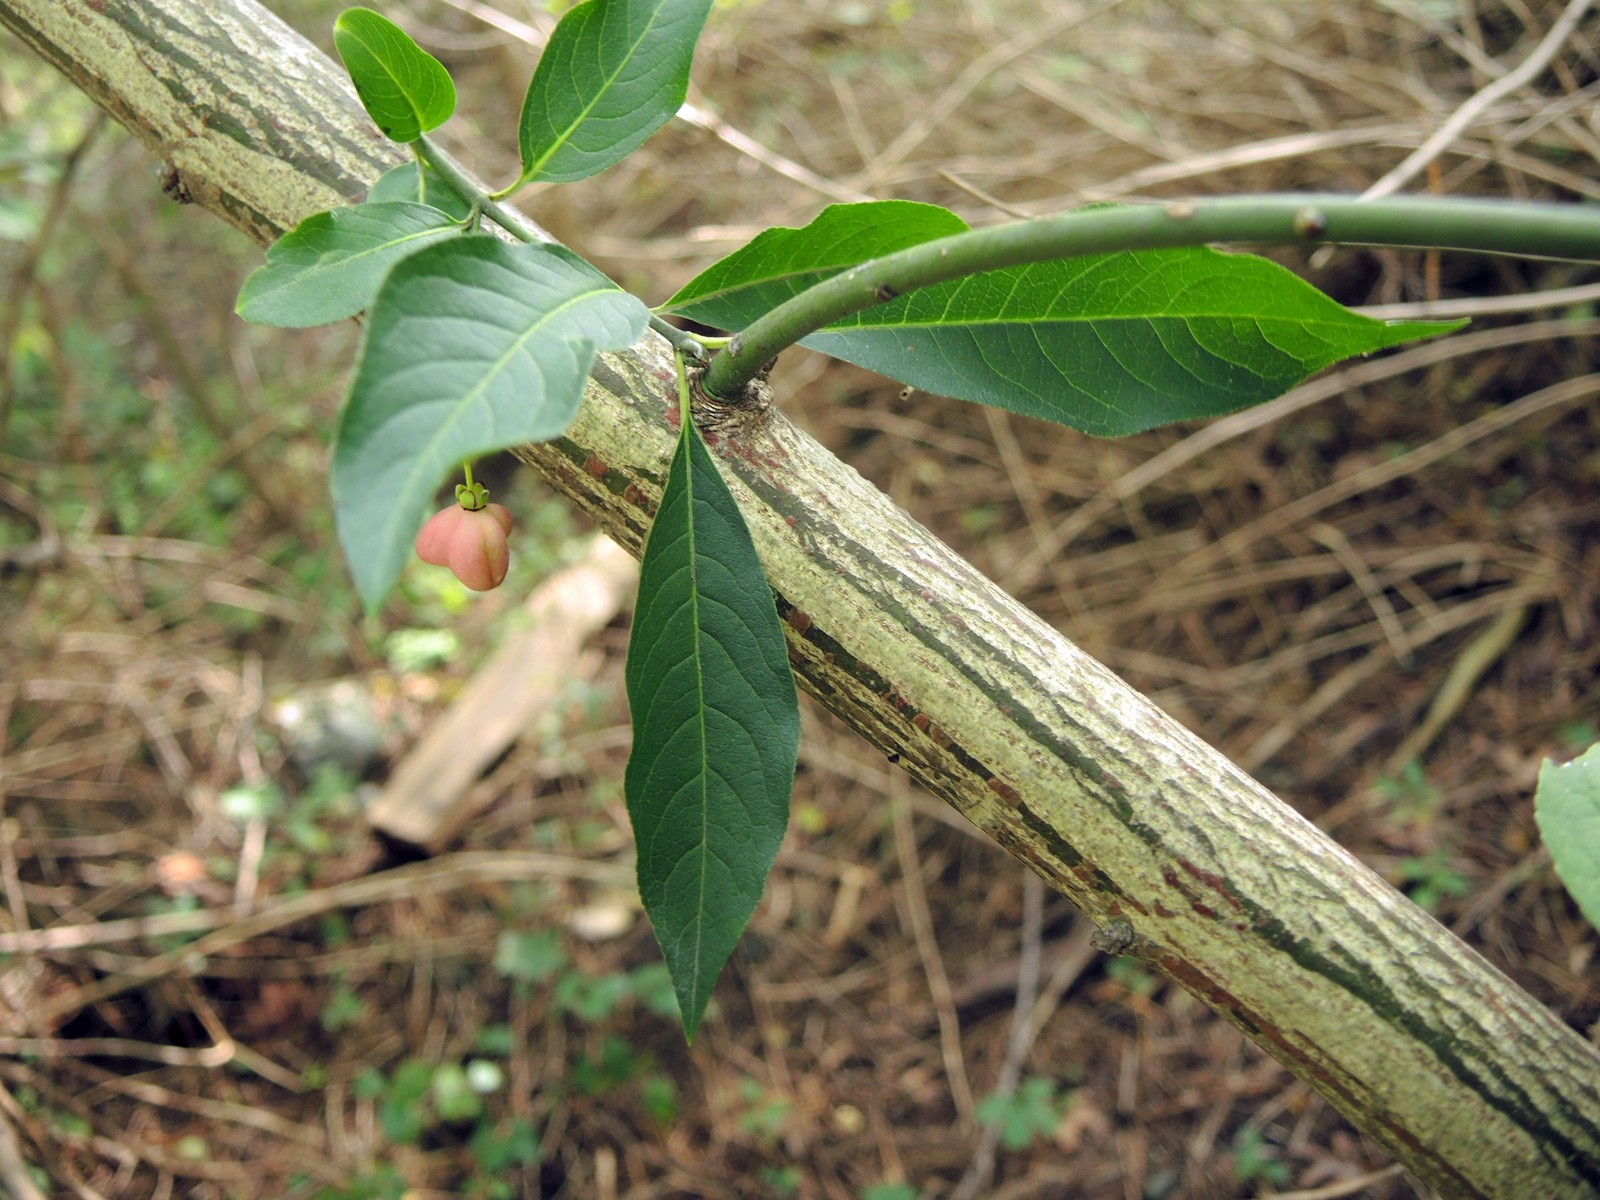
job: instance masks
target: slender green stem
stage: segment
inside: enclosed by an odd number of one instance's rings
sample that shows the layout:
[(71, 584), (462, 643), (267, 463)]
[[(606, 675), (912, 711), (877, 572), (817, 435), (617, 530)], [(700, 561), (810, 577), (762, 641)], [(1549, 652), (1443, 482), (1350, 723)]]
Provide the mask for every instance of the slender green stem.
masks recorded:
[[(426, 162), (466, 201), (488, 216), (515, 238), (528, 243), (542, 243), (550, 241), (529, 221), (514, 210), (499, 204), (426, 137), (420, 137), (413, 144), (416, 155)], [(708, 351), (696, 339), (652, 313), (649, 325), (676, 349), (702, 363), (708, 359)]]
[(422, 138), (410, 144), (413, 157), (418, 167), (418, 202), (427, 204), (427, 181), (426, 174), (422, 168), (427, 164), (420, 145)]
[(680, 426), (687, 433), (692, 429), (693, 421), (691, 406), (691, 395), (687, 373), (685, 353), (675, 348), (674, 355), (678, 384), (678, 391), (680, 418)]
[(496, 201), (508, 198), (526, 184), (528, 178), (524, 175), (520, 175), (512, 183), (489, 194)]
[(515, 211), (499, 204), (432, 142), (424, 135), (412, 143), (416, 155), (430, 166), (465, 201), (476, 206), (515, 238), (526, 243), (541, 243), (550, 241), (532, 223)]
[(712, 396), (740, 397), (746, 384), (780, 351), (832, 322), (910, 291), (963, 276), (1033, 262), (1130, 250), (1223, 244), (1282, 244), (1337, 243), (1422, 247), (1581, 260), (1600, 260), (1600, 205), (1544, 204), (1406, 197), (1365, 202), (1341, 195), (1270, 195), (1084, 209), (1057, 216), (957, 234), (871, 260), (823, 281), (771, 310), (733, 338), (727, 351), (714, 357), (700, 385)]
[(650, 327), (666, 339), (678, 354), (694, 358), (698, 363), (705, 363), (709, 357), (708, 349), (696, 338), (672, 325), (656, 314), (651, 314), (649, 320)]
[(483, 484), (474, 480), (471, 460), (463, 460), (465, 482), (456, 486), (455, 493), (458, 504), (467, 511), (477, 511), (482, 509), (488, 501), (489, 491)]

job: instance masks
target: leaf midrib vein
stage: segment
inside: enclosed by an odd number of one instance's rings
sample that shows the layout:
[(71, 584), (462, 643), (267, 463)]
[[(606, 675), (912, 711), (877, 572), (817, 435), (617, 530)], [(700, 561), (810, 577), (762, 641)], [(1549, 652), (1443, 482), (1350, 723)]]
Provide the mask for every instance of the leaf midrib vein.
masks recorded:
[(689, 550), (690, 599), (698, 745), (700, 761), (697, 776), (701, 825), (693, 943), (692, 994), (697, 1007), (699, 1003), (701, 983), (701, 956), (705, 925), (705, 901), (709, 863), (709, 800), (706, 784), (710, 769), (707, 753), (708, 737), (706, 721), (707, 702), (703, 666), (702, 633), (699, 608), (699, 573), (694, 501), (693, 418), (687, 405), (680, 406), (685, 465), (686, 533)]

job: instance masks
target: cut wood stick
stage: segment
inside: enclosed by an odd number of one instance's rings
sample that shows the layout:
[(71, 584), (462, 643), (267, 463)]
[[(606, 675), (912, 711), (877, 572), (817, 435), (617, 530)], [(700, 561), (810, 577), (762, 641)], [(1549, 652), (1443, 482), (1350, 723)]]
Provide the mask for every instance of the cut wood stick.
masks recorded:
[(638, 564), (609, 538), (597, 535), (582, 559), (539, 586), (527, 600), (528, 628), (511, 634), (480, 668), (456, 700), (397, 766), (384, 790), (369, 808), (368, 819), (373, 828), (393, 838), (436, 851), (452, 839), (484, 799), (472, 787), (484, 770), (561, 698), (571, 679), (586, 641), (614, 618), (637, 585)]

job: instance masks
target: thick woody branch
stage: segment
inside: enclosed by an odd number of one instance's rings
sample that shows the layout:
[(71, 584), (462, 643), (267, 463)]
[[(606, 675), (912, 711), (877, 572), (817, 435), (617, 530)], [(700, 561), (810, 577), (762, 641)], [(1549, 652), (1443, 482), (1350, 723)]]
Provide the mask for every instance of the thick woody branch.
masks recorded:
[[(1132, 951), (1195, 993), (1321, 1092), (1447, 1197), (1592, 1197), (1600, 1187), (1600, 1053), (1305, 820), (1006, 595), (783, 417), (768, 408), (711, 437), (770, 575), (800, 680), (827, 706), (1102, 924), (1111, 924)], [(177, 168), (191, 195), (260, 240), (362, 189), (401, 155), (380, 142), (330, 63), (250, 0), (0, 0), (0, 17)], [(672, 363), (665, 343), (653, 336), (634, 351), (600, 358), (580, 418), (561, 441), (520, 453), (637, 555), (671, 452)]]

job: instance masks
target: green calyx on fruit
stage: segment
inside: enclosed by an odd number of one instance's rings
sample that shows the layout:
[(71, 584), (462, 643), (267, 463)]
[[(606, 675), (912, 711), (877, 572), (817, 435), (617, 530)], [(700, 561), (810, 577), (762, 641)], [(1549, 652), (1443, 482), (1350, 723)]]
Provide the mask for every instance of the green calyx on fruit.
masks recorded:
[(460, 507), (469, 511), (477, 511), (483, 509), (488, 502), (489, 491), (481, 482), (472, 482), (469, 472), (468, 482), (457, 485), (455, 491), (457, 501)]

